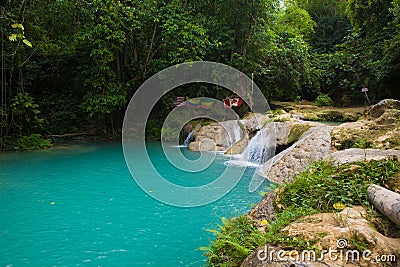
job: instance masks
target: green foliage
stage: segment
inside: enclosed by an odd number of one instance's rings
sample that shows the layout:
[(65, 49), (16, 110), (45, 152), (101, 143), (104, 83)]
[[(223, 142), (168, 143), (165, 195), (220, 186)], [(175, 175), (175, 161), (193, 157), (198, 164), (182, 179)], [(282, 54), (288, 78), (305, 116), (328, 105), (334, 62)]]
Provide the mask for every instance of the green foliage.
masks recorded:
[(327, 111), (317, 114), (317, 119), (318, 121), (333, 122), (353, 122), (358, 120), (359, 119), (359, 115), (355, 114), (348, 114), (345, 112), (338, 111), (334, 110), (329, 110), (331, 111)]
[(310, 250), (314, 249), (315, 240), (308, 240), (301, 238), (287, 236), (289, 235), (281, 230), (285, 228), (285, 227), (296, 221), (301, 217), (317, 213), (315, 209), (304, 207), (291, 210), (285, 210), (277, 214), (274, 219), (269, 225), (265, 236), (267, 242), (271, 244), (278, 245), (288, 246), (295, 249), (302, 250)]
[(383, 161), (359, 162), (350, 164), (340, 165), (336, 165), (331, 162), (318, 162), (313, 165), (306, 171), (300, 174), (293, 183), (285, 185), (285, 189), (280, 195), (280, 203), (290, 209), (302, 208), (306, 207), (321, 211), (333, 211), (333, 203), (340, 202), (347, 206), (358, 205), (368, 205), (366, 190), (370, 184), (384, 185), (400, 171), (400, 163), (396, 160), (385, 160)]
[(159, 121), (155, 119), (151, 119), (147, 121), (146, 128), (146, 138), (150, 140), (161, 140), (161, 130), (162, 122)]
[(351, 245), (351, 249), (352, 248), (358, 251), (365, 251), (372, 248), (373, 248), (373, 244), (367, 241), (365, 237), (357, 235), (355, 231), (350, 238), (348, 240)]
[(52, 145), (50, 140), (48, 139), (43, 139), (41, 135), (39, 134), (32, 134), (28, 136), (23, 136), (18, 139), (17, 144), (17, 149), (23, 151), (28, 151), (46, 149), (51, 147)]
[(303, 0), (299, 0), (299, 5), (307, 11), (315, 22), (314, 33), (311, 34), (309, 42), (313, 51), (319, 54), (332, 53), (336, 51), (336, 45), (341, 44), (351, 28), (351, 26), (345, 11), (346, 5), (346, 1), (336, 0), (327, 1), (325, 0), (315, 0), (311, 1)]
[[(14, 137), (22, 132), (29, 133), (52, 131), (63, 133), (75, 129), (85, 131), (86, 127), (99, 128), (103, 134), (121, 128), (126, 103), (145, 80), (159, 71), (174, 64), (194, 60), (214, 61), (227, 64), (253, 76), (255, 81), (268, 99), (285, 100), (315, 99), (321, 93), (329, 95), (337, 105), (364, 104), (364, 98), (359, 89), (367, 86), (370, 90), (370, 97), (375, 101), (384, 97), (399, 98), (400, 12), (399, 1), (337, 0), (306, 0), (290, 1), (262, 0), (190, 1), (176, 0), (168, 1), (110, 0), (78, 1), (74, 0), (56, 1), (28, 1), (6, 0), (2, 14), (2, 23), (4, 71), (3, 92), (7, 97), (3, 99), (2, 107), (5, 132)], [(211, 85), (187, 85), (176, 90), (176, 95), (211, 97), (221, 99), (226, 96), (225, 90)], [(29, 108), (11, 108), (12, 102), (27, 92), (41, 107)], [(155, 106), (152, 119), (162, 121), (171, 108), (164, 98)], [(37, 121), (32, 114), (33, 109), (39, 111), (50, 124)], [(247, 106), (243, 106), (237, 111), (242, 116), (248, 111)]]
[(315, 103), (316, 105), (321, 107), (322, 106), (329, 106), (333, 104), (333, 102), (331, 98), (326, 94), (320, 94), (320, 96), (319, 94), (315, 100)]
[(400, 237), (400, 227), (396, 225), (392, 222), (384, 215), (378, 211), (371, 207), (370, 206), (367, 210), (367, 220), (370, 221), (377, 231), (387, 237), (398, 238)]
[(8, 37), (10, 41), (15, 42), (21, 41), (26, 45), (30, 47), (32, 47), (32, 46), (31, 42), (26, 39), (24, 35), (24, 27), (22, 24), (18, 23), (13, 23), (11, 26), (11, 28), (16, 29), (13, 31), (17, 33), (13, 33)]
[(363, 139), (360, 139), (356, 140), (354, 144), (353, 143), (352, 148), (359, 148), (363, 149), (372, 148), (373, 143), (368, 141), (369, 140)]
[(40, 130), (44, 123), (44, 119), (40, 117), (39, 105), (35, 103), (33, 98), (27, 93), (18, 93), (14, 98), (11, 105), (11, 109), (12, 115), (14, 119), (14, 122), (20, 131), (28, 132), (36, 130)]
[(215, 234), (216, 238), (210, 245), (209, 247), (202, 247), (201, 250), (205, 251), (205, 254), (208, 258), (207, 262), (209, 266), (239, 266), (248, 255), (257, 248), (262, 245), (264, 245), (266, 240), (264, 235), (258, 231), (256, 226), (245, 216), (243, 216), (228, 220), (222, 217), (222, 225), (219, 226), (219, 230), (208, 230), (214, 234)]

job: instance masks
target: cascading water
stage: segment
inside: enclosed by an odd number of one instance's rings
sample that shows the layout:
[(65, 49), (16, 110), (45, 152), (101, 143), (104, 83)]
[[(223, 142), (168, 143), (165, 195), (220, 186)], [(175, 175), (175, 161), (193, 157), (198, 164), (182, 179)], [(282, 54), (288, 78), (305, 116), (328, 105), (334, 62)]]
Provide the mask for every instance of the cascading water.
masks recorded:
[(275, 148), (271, 139), (274, 137), (273, 130), (274, 130), (272, 126), (266, 126), (257, 132), (257, 133), (250, 141), (247, 147), (244, 151), (240, 156), (241, 159), (251, 163), (260, 164), (265, 162), (273, 156)]
[(250, 166), (257, 167), (264, 163), (274, 156), (275, 152), (275, 141), (276, 141), (274, 124), (271, 123), (267, 125), (257, 132), (257, 133), (249, 142), (247, 147), (242, 154), (236, 157), (236, 159), (228, 161), (227, 164), (233, 165), (244, 166)]
[(187, 147), (191, 141), (193, 135), (195, 131), (196, 130), (192, 130), (188, 135), (185, 140), (183, 145)]
[(242, 129), (239, 127), (235, 127), (234, 132), (234, 141), (235, 143), (239, 141), (241, 139), (241, 135)]
[(224, 146), (227, 148), (231, 147), (234, 144), (239, 141), (242, 137), (242, 130), (237, 120), (230, 120), (228, 121), (220, 122), (224, 130)]

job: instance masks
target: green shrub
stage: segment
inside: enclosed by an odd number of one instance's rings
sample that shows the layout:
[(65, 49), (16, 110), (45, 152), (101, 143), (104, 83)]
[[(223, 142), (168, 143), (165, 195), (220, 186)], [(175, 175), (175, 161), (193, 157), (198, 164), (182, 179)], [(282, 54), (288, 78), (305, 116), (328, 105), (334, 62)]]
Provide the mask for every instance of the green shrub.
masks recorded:
[(49, 139), (43, 139), (41, 135), (39, 134), (32, 134), (28, 136), (23, 136), (19, 138), (17, 142), (17, 146), (18, 150), (24, 151), (28, 151), (46, 149), (51, 147), (52, 145)]
[(330, 111), (326, 111), (320, 114), (318, 114), (318, 120), (323, 121), (343, 122), (350, 122), (357, 121), (359, 118), (359, 116), (355, 115), (347, 114), (343, 112), (334, 110), (328, 110)]
[(371, 148), (373, 147), (373, 143), (369, 141), (368, 141), (365, 139), (359, 139), (357, 140), (356, 140), (354, 144), (353, 143), (352, 148), (357, 148), (364, 149)]
[(247, 216), (242, 216), (230, 220), (222, 218), (223, 225), (219, 225), (220, 230), (207, 230), (216, 235), (216, 239), (212, 241), (209, 247), (201, 247), (200, 250), (203, 250), (208, 258), (207, 262), (209, 266), (239, 266), (250, 253), (259, 247), (265, 244), (266, 240), (264, 235), (259, 231), (252, 221), (247, 218)]
[(347, 206), (358, 205), (368, 205), (367, 194), (367, 187), (371, 184), (384, 185), (400, 171), (400, 163), (396, 160), (385, 160), (383, 161), (359, 162), (342, 165), (336, 165), (332, 162), (321, 161), (314, 164), (306, 171), (300, 174), (293, 183), (286, 185), (284, 190), (280, 193), (280, 203), (287, 207), (295, 208), (306, 207), (315, 209), (321, 211), (334, 211), (333, 204), (339, 202), (343, 203)]
[(315, 104), (320, 107), (323, 106), (331, 106), (333, 103), (332, 99), (326, 94), (322, 94), (318, 95), (315, 101)]

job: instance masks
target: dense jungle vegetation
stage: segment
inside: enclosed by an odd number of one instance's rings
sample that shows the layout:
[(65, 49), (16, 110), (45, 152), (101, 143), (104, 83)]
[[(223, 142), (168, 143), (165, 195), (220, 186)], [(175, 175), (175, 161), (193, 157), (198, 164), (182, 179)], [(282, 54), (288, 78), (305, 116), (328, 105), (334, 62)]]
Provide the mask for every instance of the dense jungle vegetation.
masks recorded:
[[(3, 0), (0, 7), (1, 41), (1, 149), (10, 148), (29, 149), (30, 145), (46, 147), (51, 144), (42, 142), (42, 137), (74, 133), (83, 133), (119, 138), (125, 108), (135, 91), (147, 78), (165, 68), (181, 62), (204, 60), (220, 62), (236, 68), (253, 78), (269, 100), (314, 100), (321, 94), (329, 96), (335, 105), (346, 106), (365, 103), (361, 88), (367, 87), (372, 101), (388, 98), (400, 98), (400, 0), (181, 0), (53, 0)], [(157, 131), (161, 120), (174, 107), (170, 104), (175, 95), (193, 97), (204, 96), (222, 99), (230, 93), (214, 86), (197, 84), (176, 89), (174, 93), (167, 94), (155, 108), (148, 126), (150, 130)]]

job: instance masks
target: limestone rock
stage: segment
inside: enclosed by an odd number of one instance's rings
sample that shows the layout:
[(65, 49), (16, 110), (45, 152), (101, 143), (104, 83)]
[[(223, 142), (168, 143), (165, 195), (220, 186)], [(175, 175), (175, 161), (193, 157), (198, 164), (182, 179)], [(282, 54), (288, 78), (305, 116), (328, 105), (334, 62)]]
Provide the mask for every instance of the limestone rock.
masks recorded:
[(365, 112), (366, 115), (363, 120), (352, 123), (345, 123), (335, 128), (332, 132), (332, 138), (334, 146), (337, 150), (341, 150), (353, 147), (364, 148), (374, 148), (387, 149), (391, 148), (396, 149), (400, 149), (400, 100), (395, 100), (387, 99), (381, 101), (377, 104), (368, 108)]
[(378, 118), (382, 115), (384, 114), (385, 110), (390, 109), (400, 109), (400, 102), (399, 100), (389, 99), (386, 99), (382, 100), (378, 103), (370, 107), (366, 110), (367, 114), (373, 118)]
[(189, 144), (188, 149), (195, 151), (224, 151), (230, 147), (231, 145), (240, 140), (243, 135), (242, 131), (239, 124), (236, 120), (231, 120), (218, 123), (212, 123), (208, 125), (202, 127), (196, 132), (195, 136), (195, 140)]
[[(275, 214), (274, 204), (276, 200), (278, 192), (278, 189), (270, 191), (269, 192), (265, 194), (262, 200), (248, 212), (248, 217), (252, 220), (256, 222), (258, 221), (259, 222), (265, 220), (271, 220), (274, 218)], [(259, 225), (259, 230), (263, 232), (265, 231), (265, 225)]]
[(333, 127), (324, 125), (314, 127), (305, 132), (297, 142), (287, 149), (269, 160), (258, 169), (258, 174), (273, 182), (278, 183), (291, 182), (294, 180), (294, 176), (302, 171), (313, 162), (322, 159), (332, 152), (331, 145), (331, 140), (330, 133)]
[(267, 116), (257, 113), (251, 113), (245, 117), (241, 122), (251, 137), (252, 137), (252, 133), (254, 133), (261, 129), (270, 118)]
[(231, 146), (224, 154), (229, 155), (235, 155), (242, 154), (243, 152), (246, 148), (248, 144), (248, 139), (247, 134), (246, 136)]
[(284, 112), (284, 113), (276, 115), (275, 118), (276, 121), (284, 122), (288, 122), (293, 119), (291, 114), (289, 113)]
[[(368, 248), (372, 251), (371, 259), (378, 255), (394, 255), (400, 251), (400, 239), (386, 237), (375, 230), (371, 224), (366, 218), (366, 212), (364, 208), (360, 206), (350, 208), (346, 208), (339, 213), (326, 213), (307, 216), (297, 222), (291, 224), (283, 230), (287, 232), (289, 236), (301, 238), (308, 240), (312, 239), (317, 240), (316, 246), (320, 250), (327, 248), (337, 249), (339, 244), (340, 239), (345, 240), (343, 244), (345, 249), (355, 249), (354, 244), (350, 243), (352, 239), (356, 239), (368, 244)], [(373, 262), (360, 260), (359, 266), (380, 266), (375, 262)], [(329, 260), (324, 261), (331, 264), (338, 264), (341, 266), (355, 266), (351, 264), (347, 264), (343, 261), (335, 261)]]
[(400, 150), (387, 150), (371, 149), (367, 149), (351, 148), (344, 150), (335, 152), (328, 155), (323, 159), (328, 160), (332, 160), (338, 163), (342, 164), (359, 161), (368, 161), (375, 160), (377, 161), (392, 158), (395, 156), (400, 157)]
[(288, 143), (288, 137), (290, 133), (291, 128), (291, 124), (290, 123), (280, 122), (274, 122), (275, 126), (276, 134), (276, 145), (278, 146), (283, 145), (287, 145)]
[(383, 114), (376, 120), (376, 123), (379, 125), (387, 125), (396, 123), (400, 117), (400, 110), (392, 109), (390, 110), (385, 110)]
[(400, 122), (398, 119), (394, 120), (394, 118), (384, 118), (373, 121), (361, 121), (343, 124), (334, 128), (332, 132), (332, 138), (333, 146), (338, 150), (342, 150), (353, 147), (368, 148), (390, 149), (388, 148), (400, 149)]

